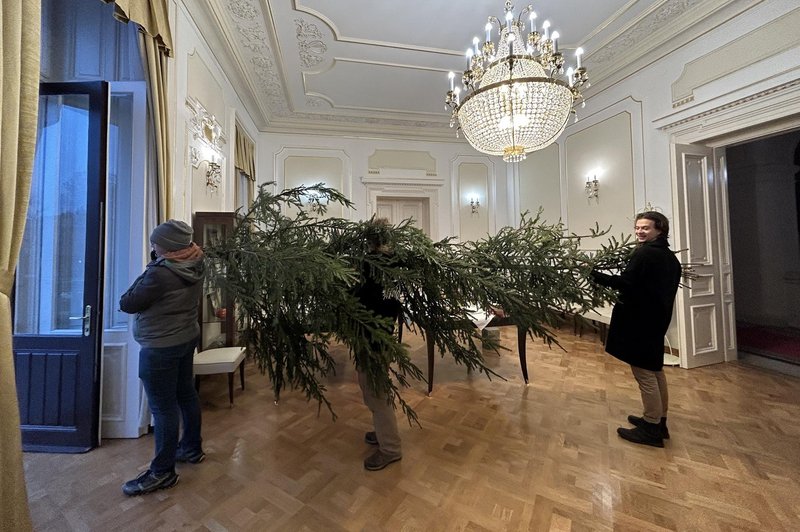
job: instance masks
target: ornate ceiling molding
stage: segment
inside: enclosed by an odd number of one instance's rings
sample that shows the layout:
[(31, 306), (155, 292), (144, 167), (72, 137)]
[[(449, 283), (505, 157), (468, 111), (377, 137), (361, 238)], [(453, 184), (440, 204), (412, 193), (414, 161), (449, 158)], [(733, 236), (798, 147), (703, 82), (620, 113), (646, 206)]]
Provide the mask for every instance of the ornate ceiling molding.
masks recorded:
[(237, 31), (238, 43), (245, 56), (245, 60), (252, 66), (256, 84), (262, 92), (261, 96), (266, 100), (270, 113), (279, 116), (288, 116), (290, 112), (282, 81), (279, 76), (274, 52), (269, 44), (269, 35), (266, 28), (264, 14), (259, 4), (254, 0), (228, 0), (227, 5), (229, 19)]
[(711, 146), (728, 144), (748, 140), (764, 134), (765, 130), (774, 133), (796, 128), (800, 111), (800, 80), (797, 79), (747, 95), (725, 103), (691, 112), (678, 113), (653, 121), (656, 127), (671, 134), (675, 142), (686, 143), (703, 142)]
[(663, 29), (670, 26), (680, 17), (696, 6), (700, 4), (702, 0), (669, 0), (648, 13), (633, 25), (601, 47), (594, 53), (587, 56), (586, 61), (591, 60), (593, 71), (613, 62), (620, 57), (629, 55), (631, 51), (641, 48), (642, 44)]
[[(236, 62), (228, 66), (237, 72), (231, 79), (242, 77), (248, 80), (246, 86), (247, 96), (257, 101), (267, 121), (261, 130), (275, 132), (313, 133), (319, 127), (318, 133), (366, 136), (413, 138), (415, 130), (419, 139), (454, 140), (446, 114), (416, 117), (386, 111), (381, 113), (370, 109), (339, 109), (324, 95), (308, 91), (291, 95), (287, 92), (291, 86), (296, 91), (296, 79), (283, 77), (318, 69), (328, 61), (340, 39), (329, 34), (329, 21), (323, 14), (312, 12), (298, 0), (286, 0), (280, 5), (274, 0), (204, 0), (220, 7), (216, 12), (228, 28), (228, 42), (235, 48)], [(722, 23), (751, 6), (752, 2), (724, 0), (656, 0), (649, 9), (613, 36), (595, 43), (593, 37), (586, 44), (596, 52), (585, 59), (592, 62), (593, 86), (587, 96), (639, 70), (705, 31)], [(293, 36), (278, 44), (278, 27), (283, 38)], [(283, 72), (290, 65), (301, 72)], [(294, 31), (284, 25), (294, 23)], [(286, 20), (288, 12), (295, 16)], [(333, 37), (337, 42), (326, 42)]]
[(323, 54), (327, 51), (328, 47), (322, 40), (322, 34), (317, 25), (306, 21), (302, 19), (295, 19), (296, 33), (301, 64), (307, 69), (317, 65), (323, 61)]

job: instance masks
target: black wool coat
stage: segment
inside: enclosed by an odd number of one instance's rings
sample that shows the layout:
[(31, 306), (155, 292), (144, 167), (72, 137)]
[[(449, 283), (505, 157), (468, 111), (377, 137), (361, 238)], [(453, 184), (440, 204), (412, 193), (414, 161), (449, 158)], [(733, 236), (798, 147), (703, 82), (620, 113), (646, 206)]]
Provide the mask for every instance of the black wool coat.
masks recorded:
[(596, 283), (619, 290), (619, 299), (613, 309), (605, 350), (611, 355), (633, 366), (658, 372), (663, 368), (664, 348), (664, 338), (671, 320), (674, 302), (681, 275), (681, 263), (670, 249), (666, 238), (659, 237), (653, 241), (644, 243), (635, 249), (625, 269), (618, 275), (610, 275), (594, 271), (592, 275)]

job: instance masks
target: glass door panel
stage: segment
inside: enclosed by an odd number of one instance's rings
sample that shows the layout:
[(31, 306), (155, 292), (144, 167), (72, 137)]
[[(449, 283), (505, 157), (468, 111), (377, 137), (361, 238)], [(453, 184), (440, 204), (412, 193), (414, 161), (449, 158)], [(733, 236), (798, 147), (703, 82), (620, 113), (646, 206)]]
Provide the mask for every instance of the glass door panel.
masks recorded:
[(15, 301), (15, 333), (21, 334), (81, 336), (83, 332), (87, 193), (89, 99), (86, 94), (40, 96), (39, 132), (26, 228), (19, 262)]

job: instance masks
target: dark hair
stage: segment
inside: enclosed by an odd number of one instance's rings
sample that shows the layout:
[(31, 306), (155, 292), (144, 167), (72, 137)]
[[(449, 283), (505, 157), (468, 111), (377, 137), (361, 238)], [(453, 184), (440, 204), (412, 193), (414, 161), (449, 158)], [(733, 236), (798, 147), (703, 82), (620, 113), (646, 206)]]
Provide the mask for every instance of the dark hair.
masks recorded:
[(669, 237), (669, 222), (666, 216), (656, 211), (646, 211), (636, 215), (635, 220), (645, 219), (653, 221), (655, 229), (659, 230), (664, 239)]
[(382, 248), (388, 244), (390, 240), (390, 234), (392, 226), (388, 219), (384, 218), (373, 218), (365, 223), (365, 235), (367, 243), (371, 250), (377, 250)]

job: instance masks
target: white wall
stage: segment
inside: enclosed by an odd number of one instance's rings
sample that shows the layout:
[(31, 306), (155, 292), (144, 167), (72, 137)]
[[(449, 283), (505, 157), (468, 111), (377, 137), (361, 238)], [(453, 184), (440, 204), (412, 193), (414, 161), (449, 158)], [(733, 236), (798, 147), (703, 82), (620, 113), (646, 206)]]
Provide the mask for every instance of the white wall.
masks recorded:
[[(384, 185), (401, 191), (404, 187), (436, 190), (436, 201), (432, 202), (431, 237), (436, 240), (449, 236), (458, 236), (461, 229), (460, 216), (471, 217), (469, 209), (465, 210), (459, 195), (459, 179), (461, 170), (472, 172), (472, 167), (461, 163), (477, 163), (485, 166), (487, 178), (485, 203), (481, 201), (481, 224), (491, 229), (508, 223), (508, 177), (502, 159), (483, 156), (463, 142), (446, 143), (364, 139), (328, 136), (306, 136), (263, 133), (258, 137), (258, 160), (257, 179), (259, 184), (275, 180), (277, 189), (282, 189), (289, 185), (296, 186), (297, 182), (286, 183), (285, 162), (287, 152), (295, 156), (307, 156), (310, 164), (323, 153), (339, 152), (351, 164), (344, 177), (343, 190), (355, 204), (354, 210), (348, 214), (351, 219), (365, 219), (370, 217), (368, 190), (361, 178), (370, 177), (369, 159), (378, 150), (403, 150), (428, 153), (435, 161), (435, 173), (418, 170), (383, 168), (379, 174), (390, 180), (394, 176), (399, 176), (394, 184)], [(473, 238), (487, 231), (475, 229), (476, 233), (467, 236)], [(292, 173), (298, 173), (299, 169), (293, 168)]]
[[(235, 126), (237, 121), (247, 134), (254, 139), (258, 138), (256, 125), (244, 111), (244, 106), (191, 18), (183, 0), (171, 0), (170, 8), (173, 36), (173, 60), (170, 65), (170, 100), (174, 105), (171, 110), (170, 127), (174, 149), (172, 153), (172, 173), (174, 177), (174, 187), (172, 191), (172, 211), (169, 216), (191, 221), (194, 211), (235, 211), (235, 178), (233, 162), (234, 158)], [(189, 96), (199, 100), (203, 105), (220, 123), (227, 141), (224, 146), (223, 181), (217, 193), (208, 191), (202, 181), (207, 166), (203, 163), (197, 168), (192, 167), (189, 157), (189, 148), (192, 141), (189, 125), (191, 114), (185, 105)], [(187, 1), (190, 10), (192, 2)]]
[[(786, 74), (800, 67), (800, 52), (798, 48), (756, 61), (744, 68), (695, 88), (693, 101), (673, 107), (672, 83), (680, 78), (687, 64), (709, 55), (714, 50), (736, 42), (744, 35), (783, 16), (798, 7), (797, 0), (775, 0), (757, 3), (749, 10), (690, 42), (681, 48), (652, 63), (642, 70), (612, 86), (593, 93), (590, 88), (586, 109), (579, 109), (579, 123), (569, 125), (559, 142), (563, 144), (573, 130), (580, 127), (581, 121), (588, 120), (627, 99), (640, 103), (641, 138), (637, 139), (635, 116), (633, 125), (635, 150), (642, 150), (641, 154), (634, 152), (634, 157), (641, 155), (643, 159), (642, 186), (643, 200), (661, 208), (676, 225), (681, 221), (672, 219), (673, 203), (671, 178), (670, 135), (656, 127), (655, 122), (675, 114), (675, 121), (681, 118), (679, 111), (687, 115), (712, 108), (726, 98), (742, 97), (765, 88), (765, 83), (781, 83), (781, 78), (765, 79), (765, 75)], [(607, 188), (601, 184), (601, 198)]]
[[(782, 104), (758, 113), (736, 113), (736, 107), (746, 105), (755, 97), (774, 96), (784, 90), (791, 90), (800, 73), (800, 50), (795, 33), (778, 36), (785, 40), (795, 39), (794, 46), (774, 53), (770, 47), (770, 39), (752, 38), (762, 26), (798, 16), (797, 0), (768, 0), (754, 3), (751, 8), (648, 65), (643, 69), (611, 86), (590, 90), (586, 108), (579, 110), (580, 122), (568, 126), (559, 142), (562, 147), (562, 191), (565, 187), (564, 163), (570, 156), (565, 147), (572, 132), (582, 127), (581, 122), (594, 120), (629, 102), (628, 108), (633, 112), (632, 125), (634, 203), (638, 209), (649, 203), (660, 209), (669, 217), (674, 229), (671, 233), (676, 235), (683, 222), (675, 216), (676, 201), (673, 197), (673, 179), (678, 173), (672, 162), (672, 143), (675, 138), (684, 142), (708, 139), (720, 146), (720, 139), (711, 139), (714, 133), (703, 133), (704, 123), (714, 123), (720, 134), (757, 125), (796, 112)], [(713, 61), (721, 59), (736, 60), (741, 56), (728, 57), (735, 52), (733, 47), (747, 41), (749, 62), (729, 71), (721, 71), (717, 77), (697, 76), (696, 65), (703, 64), (714, 67)], [(606, 194), (627, 193), (623, 190), (601, 183), (601, 207), (605, 209), (602, 199)], [(679, 345), (678, 326), (674, 320), (668, 336), (673, 346)], [(685, 96), (688, 82), (691, 98), (676, 99), (677, 92)], [(693, 65), (695, 77), (684, 75), (688, 65)], [(680, 80), (681, 90), (673, 93), (673, 84)], [(735, 118), (724, 120), (732, 108)], [(683, 304), (679, 291), (678, 308)]]

